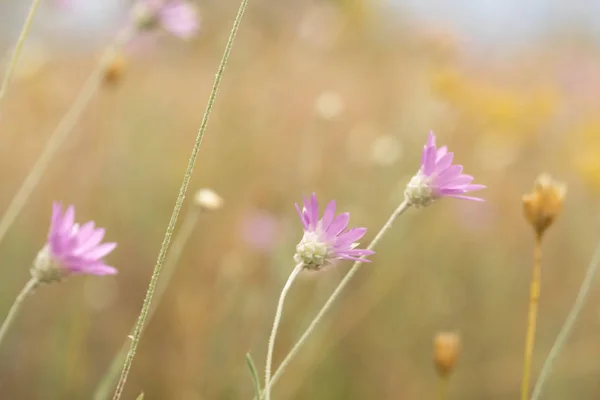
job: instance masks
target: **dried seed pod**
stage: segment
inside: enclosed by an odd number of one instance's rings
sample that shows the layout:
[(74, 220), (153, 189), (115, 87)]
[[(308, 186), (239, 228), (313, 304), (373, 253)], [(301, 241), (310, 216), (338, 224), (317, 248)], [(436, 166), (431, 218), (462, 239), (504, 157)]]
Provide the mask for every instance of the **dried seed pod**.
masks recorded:
[(549, 174), (542, 174), (535, 180), (533, 191), (522, 198), (525, 216), (527, 220), (531, 225), (538, 236), (541, 237), (552, 224), (560, 212), (563, 204), (567, 189), (564, 183), (553, 180)]
[(452, 371), (460, 354), (460, 337), (458, 333), (450, 332), (438, 332), (434, 338), (434, 362), (440, 376), (445, 377)]

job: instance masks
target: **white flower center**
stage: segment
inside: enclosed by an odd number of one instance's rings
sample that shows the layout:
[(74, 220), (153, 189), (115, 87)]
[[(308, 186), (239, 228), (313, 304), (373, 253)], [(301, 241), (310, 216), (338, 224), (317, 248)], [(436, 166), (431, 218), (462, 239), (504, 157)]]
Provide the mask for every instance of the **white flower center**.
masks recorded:
[(318, 269), (324, 265), (328, 261), (329, 247), (327, 243), (321, 241), (321, 235), (317, 232), (305, 232), (302, 239), (296, 247), (296, 253), (294, 256), (294, 260), (298, 263), (302, 262), (307, 269)]
[(412, 206), (419, 207), (424, 207), (430, 205), (435, 199), (431, 185), (431, 177), (424, 175), (420, 170), (410, 181), (407, 185), (405, 191), (405, 195)]

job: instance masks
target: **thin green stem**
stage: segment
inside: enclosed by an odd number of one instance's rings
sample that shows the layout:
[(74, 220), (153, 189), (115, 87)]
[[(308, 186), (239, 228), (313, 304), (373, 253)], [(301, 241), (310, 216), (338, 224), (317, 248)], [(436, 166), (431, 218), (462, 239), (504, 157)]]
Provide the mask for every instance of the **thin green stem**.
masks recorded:
[(572, 308), (569, 313), (564, 324), (559, 333), (553, 345), (547, 358), (544, 363), (538, 379), (534, 388), (531, 400), (537, 400), (541, 395), (543, 386), (550, 374), (555, 360), (564, 346), (585, 303), (599, 264), (600, 264), (600, 243), (598, 243), (596, 250), (590, 263), (587, 268), (586, 274), (582, 283), (578, 294)]
[(0, 104), (6, 95), (8, 86), (13, 74), (21, 53), (32, 23), (35, 14), (41, 1), (39, 0), (33, 0), (30, 7), (29, 11), (21, 31), (8, 65), (8, 67), (0, 87)]
[(288, 292), (291, 286), (303, 268), (304, 263), (298, 263), (292, 271), (281, 292), (276, 311), (271, 333), (268, 344), (268, 348), (265, 371), (265, 394), (266, 400), (270, 400), (270, 387), (268, 384), (271, 378), (271, 370), (274, 347), (277, 332), (280, 322), (283, 310), (283, 306)]
[(107, 63), (111, 61), (120, 48), (131, 38), (133, 31), (125, 28), (117, 37), (114, 43), (106, 50), (96, 68), (87, 79), (70, 108), (61, 120), (49, 139), (43, 150), (16, 193), (0, 220), (0, 243), (5, 238), (6, 234), (22, 210), (32, 192), (39, 183), (49, 164), (71, 132), (102, 82), (104, 69)]
[[(163, 297), (179, 262), (184, 249), (197, 224), (198, 219), (200, 212), (197, 207), (193, 207), (188, 212), (176, 236), (173, 240), (172, 246), (163, 268), (163, 278), (157, 286), (156, 290), (155, 299), (150, 308), (148, 317), (148, 321), (151, 320)], [(113, 388), (117, 381), (123, 364), (126, 358), (129, 347), (129, 337), (123, 344), (116, 356), (114, 357), (108, 370), (101, 380), (93, 396), (93, 400), (105, 400), (110, 398)], [(129, 334), (132, 336), (136, 330), (133, 326)]]
[(6, 334), (18, 312), (22, 304), (25, 299), (37, 286), (39, 282), (35, 278), (31, 278), (24, 287), (18, 295), (10, 309), (8, 314), (0, 328), (0, 344), (1, 344)]
[[(356, 261), (329, 298), (288, 354), (275, 372), (272, 378), (265, 386), (264, 391), (268, 391), (273, 384), (279, 379), (291, 361), (297, 354), (307, 339), (324, 316), (331, 307), (342, 291), (360, 268), (363, 263), (362, 261)], [(369, 250), (373, 249), (391, 227), (396, 219), (408, 209), (410, 205), (406, 199), (397, 207), (367, 248)]]
[(129, 351), (124, 364), (120, 379), (117, 385), (113, 399), (116, 400), (120, 399), (142, 334), (142, 329), (147, 319), (151, 302), (170, 243), (180, 210), (182, 206), (193, 171), (194, 166), (215, 100), (225, 67), (227, 63), (231, 49), (242, 19), (248, 0), (242, 0), (236, 17), (222, 58), (217, 72), (215, 78), (206, 109), (188, 163), (180, 189), (165, 235), (152, 276), (135, 329)]
[(246, 353), (246, 361), (252, 377), (255, 394), (256, 397), (259, 397), (261, 393), (260, 382), (260, 381), (256, 367), (254, 362), (250, 353)]

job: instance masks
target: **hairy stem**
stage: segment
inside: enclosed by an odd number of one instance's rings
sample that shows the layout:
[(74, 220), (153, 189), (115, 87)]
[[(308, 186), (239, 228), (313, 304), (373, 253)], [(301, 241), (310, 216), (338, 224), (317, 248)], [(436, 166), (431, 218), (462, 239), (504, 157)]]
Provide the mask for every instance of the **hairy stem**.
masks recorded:
[(0, 344), (1, 344), (6, 334), (18, 312), (22, 304), (25, 299), (37, 286), (39, 282), (35, 278), (31, 278), (24, 287), (18, 295), (10, 309), (8, 314), (0, 328)]
[[(307, 339), (335, 301), (345, 287), (360, 268), (363, 263), (362, 261), (356, 261), (329, 298), (324, 305), (311, 322), (308, 327), (276, 370), (272, 378), (265, 386), (264, 391), (268, 391), (273, 384), (279, 379), (291, 361), (297, 354)], [(373, 249), (391, 227), (396, 219), (408, 209), (410, 205), (406, 199), (397, 207), (367, 248), (369, 250)]]
[(268, 384), (271, 378), (271, 368), (275, 341), (282, 314), (284, 302), (288, 292), (292, 284), (303, 268), (303, 263), (299, 263), (292, 271), (281, 292), (278, 303), (270, 337), (268, 344), (268, 348), (265, 371), (265, 396), (266, 400), (270, 400), (270, 387)]
[(9, 61), (7, 69), (0, 87), (0, 104), (5, 96), (10, 82), (19, 58), (34, 17), (40, 3), (40, 0), (33, 0), (30, 7), (29, 11), (23, 26), (11, 57)]
[(541, 235), (536, 235), (534, 246), (533, 268), (531, 281), (528, 318), (524, 359), (523, 375), (521, 393), (521, 400), (527, 400), (529, 397), (529, 389), (531, 373), (531, 367), (533, 355), (538, 307), (540, 294), (541, 268), (541, 257), (542, 253), (541, 246)]
[(22, 210), (32, 192), (40, 181), (49, 164), (71, 132), (102, 82), (105, 65), (114, 57), (117, 52), (131, 37), (133, 32), (125, 28), (117, 37), (114, 43), (106, 50), (97, 66), (84, 84), (70, 108), (61, 120), (49, 139), (45, 147), (14, 196), (5, 212), (0, 219), (0, 243), (5, 238), (6, 234)]
[(585, 277), (583, 281), (576, 299), (567, 317), (565, 322), (558, 335), (543, 366), (536, 384), (534, 388), (531, 400), (536, 400), (540, 397), (544, 383), (552, 371), (553, 364), (567, 340), (584, 305), (586, 300), (598, 267), (600, 263), (600, 242), (596, 249), (592, 259), (587, 269)]
[[(155, 300), (152, 304), (149, 311), (148, 320), (151, 320), (166, 290), (175, 271), (187, 242), (197, 224), (200, 212), (195, 206), (187, 214), (179, 231), (173, 241), (170, 252), (165, 262), (163, 269), (163, 278), (156, 289)], [(121, 368), (126, 358), (129, 347), (129, 337), (123, 344), (116, 356), (114, 357), (108, 370), (101, 380), (93, 396), (93, 400), (105, 400), (110, 397), (112, 390), (118, 379)], [(130, 335), (134, 334), (136, 328), (132, 327)]]
[(247, 5), (247, 0), (242, 0), (220, 63), (209, 98), (208, 102), (188, 163), (179, 192), (165, 235), (143, 304), (138, 320), (135, 326), (133, 337), (113, 399), (114, 400), (120, 399), (142, 334), (142, 329), (148, 317), (150, 305), (171, 240), (178, 216), (184, 200), (193, 171), (194, 166), (215, 100), (229, 56), (237, 32)]

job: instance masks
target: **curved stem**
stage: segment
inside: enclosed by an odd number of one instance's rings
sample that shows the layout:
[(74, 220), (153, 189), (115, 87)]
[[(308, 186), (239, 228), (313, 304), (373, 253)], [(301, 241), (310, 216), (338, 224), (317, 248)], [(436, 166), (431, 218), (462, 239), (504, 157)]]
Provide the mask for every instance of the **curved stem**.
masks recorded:
[[(197, 223), (200, 212), (197, 207), (193, 207), (188, 213), (184, 219), (182, 225), (173, 241), (170, 252), (165, 262), (163, 270), (163, 278), (156, 289), (155, 300), (149, 310), (148, 321), (150, 321), (169, 285), (171, 279), (175, 271), (187, 242)], [(118, 378), (123, 364), (126, 358), (129, 347), (129, 338), (127, 338), (119, 351), (112, 361), (108, 370), (101, 380), (97, 387), (93, 397), (94, 400), (105, 400), (109, 398), (113, 388)], [(130, 335), (133, 335), (135, 327), (131, 328)]]
[(4, 77), (0, 89), (0, 103), (1, 103), (7, 91), (8, 86), (13, 74), (29, 31), (35, 14), (41, 1), (39, 0), (33, 0), (30, 7), (29, 11), (11, 57)]
[(541, 264), (541, 235), (536, 235), (534, 247), (534, 252), (533, 269), (530, 290), (530, 294), (528, 320), (524, 358), (523, 376), (521, 394), (521, 400), (527, 400), (529, 396), (529, 388), (531, 373), (531, 368), (535, 338), (536, 324), (538, 307), (540, 292)]
[(270, 387), (268, 384), (271, 378), (271, 368), (275, 341), (282, 314), (284, 302), (288, 292), (292, 284), (303, 268), (303, 263), (299, 263), (292, 271), (281, 292), (279, 299), (273, 324), (271, 333), (268, 344), (268, 348), (265, 371), (265, 396), (266, 400), (270, 400)]
[(0, 243), (19, 214), (33, 191), (40, 181), (50, 162), (74, 128), (83, 112), (102, 82), (103, 73), (107, 63), (111, 60), (117, 52), (131, 37), (132, 31), (125, 29), (117, 36), (114, 44), (107, 49), (95, 69), (84, 84), (70, 108), (61, 120), (49, 139), (43, 150), (16, 193), (0, 220)]
[[(304, 343), (310, 335), (345, 287), (360, 268), (363, 263), (362, 261), (356, 261), (321, 309), (314, 318), (300, 338), (296, 343), (275, 372), (270, 382), (266, 383), (264, 390), (268, 391), (273, 384), (279, 379), (291, 361), (297, 354)], [(366, 249), (372, 250), (390, 228), (396, 219), (408, 209), (410, 205), (406, 199), (395, 210)]]
[(120, 400), (140, 340), (142, 335), (142, 329), (148, 317), (149, 309), (166, 255), (170, 245), (171, 239), (187, 190), (193, 171), (194, 166), (200, 147), (216, 97), (235, 37), (241, 22), (248, 0), (242, 0), (236, 17), (223, 55), (217, 72), (215, 78), (208, 102), (188, 163), (179, 192), (163, 241), (158, 257), (140, 313), (136, 324), (130, 348), (123, 366), (122, 372), (112, 400)]
[(597, 247), (590, 263), (576, 299), (568, 315), (566, 320), (557, 337), (543, 366), (536, 384), (534, 388), (531, 400), (536, 400), (540, 397), (544, 383), (550, 374), (555, 360), (566, 342), (584, 305), (591, 287), (591, 284), (596, 273), (598, 265), (600, 264), (600, 242)]
[(31, 278), (24, 287), (18, 295), (10, 309), (8, 314), (0, 328), (0, 344), (1, 344), (6, 334), (18, 312), (23, 302), (28, 295), (35, 289), (38, 284), (37, 279)]

